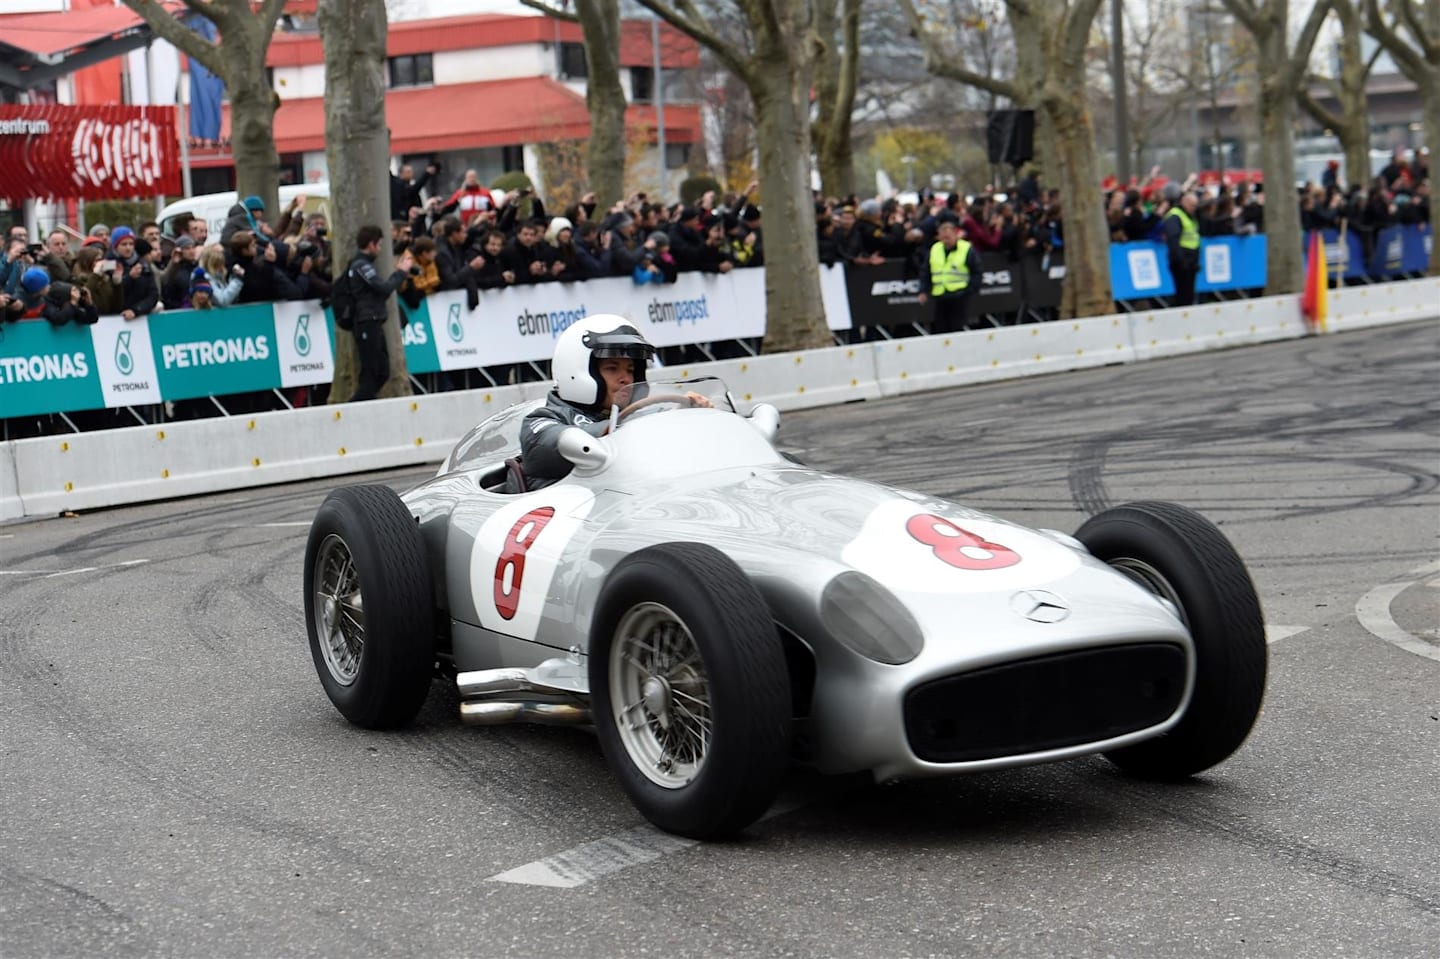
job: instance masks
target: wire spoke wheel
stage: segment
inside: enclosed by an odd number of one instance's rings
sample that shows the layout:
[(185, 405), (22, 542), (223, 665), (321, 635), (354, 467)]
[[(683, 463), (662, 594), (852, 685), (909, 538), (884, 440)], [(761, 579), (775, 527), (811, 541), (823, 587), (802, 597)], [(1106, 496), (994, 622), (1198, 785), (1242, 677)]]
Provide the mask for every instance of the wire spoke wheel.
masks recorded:
[(342, 686), (351, 686), (358, 676), (365, 639), (364, 617), (361, 586), (353, 557), (348, 546), (338, 535), (330, 534), (323, 541), (317, 554), (315, 574), (316, 589), (314, 609), (316, 631), (321, 639), (320, 648), (324, 662), (333, 679)]
[(680, 789), (694, 780), (701, 772), (713, 736), (709, 685), (698, 645), (683, 621), (668, 607), (654, 603), (642, 603), (630, 609), (618, 623), (610, 652), (610, 691), (619, 739), (635, 766), (653, 783), (667, 789)]

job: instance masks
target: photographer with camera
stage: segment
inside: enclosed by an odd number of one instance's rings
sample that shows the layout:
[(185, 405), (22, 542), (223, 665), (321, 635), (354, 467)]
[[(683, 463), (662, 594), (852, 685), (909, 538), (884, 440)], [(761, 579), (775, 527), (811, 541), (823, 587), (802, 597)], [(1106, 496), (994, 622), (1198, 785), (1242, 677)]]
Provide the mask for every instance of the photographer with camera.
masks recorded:
[(168, 262), (160, 278), (160, 297), (165, 309), (175, 309), (188, 308), (190, 301), (190, 291), (192, 275), (197, 263), (199, 251), (190, 235), (183, 235), (176, 240)]
[(7, 321), (44, 319), (54, 327), (60, 327), (70, 322), (86, 325), (97, 323), (98, 316), (89, 291), (83, 287), (64, 282), (52, 283), (48, 274), (43, 268), (31, 266), (22, 274), (20, 294), (5, 304), (3, 318)]
[(30, 244), (22, 226), (20, 235), (15, 235), (13, 231), (6, 239), (3, 252), (0, 252), (0, 291), (13, 298), (19, 296), (22, 276), (26, 270), (35, 265), (35, 249)]

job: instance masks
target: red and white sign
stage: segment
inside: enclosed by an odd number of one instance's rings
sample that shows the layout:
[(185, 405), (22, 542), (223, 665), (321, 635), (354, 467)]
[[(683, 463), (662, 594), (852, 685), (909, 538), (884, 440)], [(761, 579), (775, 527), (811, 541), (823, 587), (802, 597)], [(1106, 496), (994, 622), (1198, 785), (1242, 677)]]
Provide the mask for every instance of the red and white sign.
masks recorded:
[(175, 107), (28, 105), (0, 104), (0, 196), (17, 205), (27, 199), (97, 199), (150, 197), (181, 192)]

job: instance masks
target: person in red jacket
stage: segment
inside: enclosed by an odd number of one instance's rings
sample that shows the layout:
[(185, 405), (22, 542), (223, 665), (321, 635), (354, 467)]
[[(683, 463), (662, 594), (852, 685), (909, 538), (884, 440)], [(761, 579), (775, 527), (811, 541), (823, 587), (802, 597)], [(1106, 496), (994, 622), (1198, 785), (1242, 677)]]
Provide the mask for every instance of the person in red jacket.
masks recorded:
[(447, 214), (453, 211), (459, 218), (462, 224), (468, 227), (472, 221), (483, 212), (496, 208), (491, 192), (481, 184), (476, 170), (470, 169), (465, 172), (462, 184), (441, 206), (440, 213)]

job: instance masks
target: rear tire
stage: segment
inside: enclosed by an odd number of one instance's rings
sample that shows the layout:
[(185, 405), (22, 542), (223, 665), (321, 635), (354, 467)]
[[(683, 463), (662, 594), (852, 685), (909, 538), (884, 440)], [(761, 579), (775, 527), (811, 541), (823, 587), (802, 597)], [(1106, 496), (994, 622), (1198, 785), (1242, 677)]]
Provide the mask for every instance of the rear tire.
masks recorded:
[(589, 675), (594, 721), (607, 761), (633, 803), (654, 825), (671, 832), (703, 840), (740, 831), (759, 817), (773, 802), (787, 769), (791, 736), (791, 699), (783, 647), (762, 595), (736, 564), (721, 552), (704, 544), (675, 543), (646, 548), (621, 561), (611, 574), (600, 597), (589, 649)]
[(1260, 711), (1265, 686), (1268, 654), (1261, 605), (1244, 563), (1220, 530), (1196, 511), (1166, 502), (1137, 502), (1104, 511), (1085, 522), (1075, 535), (1094, 555), (1176, 605), (1190, 631), (1195, 648), (1196, 676), (1192, 697), (1178, 724), (1160, 737), (1107, 753), (1106, 757), (1128, 773), (1147, 779), (1171, 780), (1189, 777), (1228, 758), (1246, 739)]
[(307, 543), (304, 574), (305, 608), (311, 652), (323, 688), (339, 712), (358, 726), (376, 729), (402, 727), (412, 721), (426, 700), (434, 666), (434, 601), (423, 541), (412, 515), (396, 493), (386, 486), (351, 486), (331, 491), (316, 514)]

